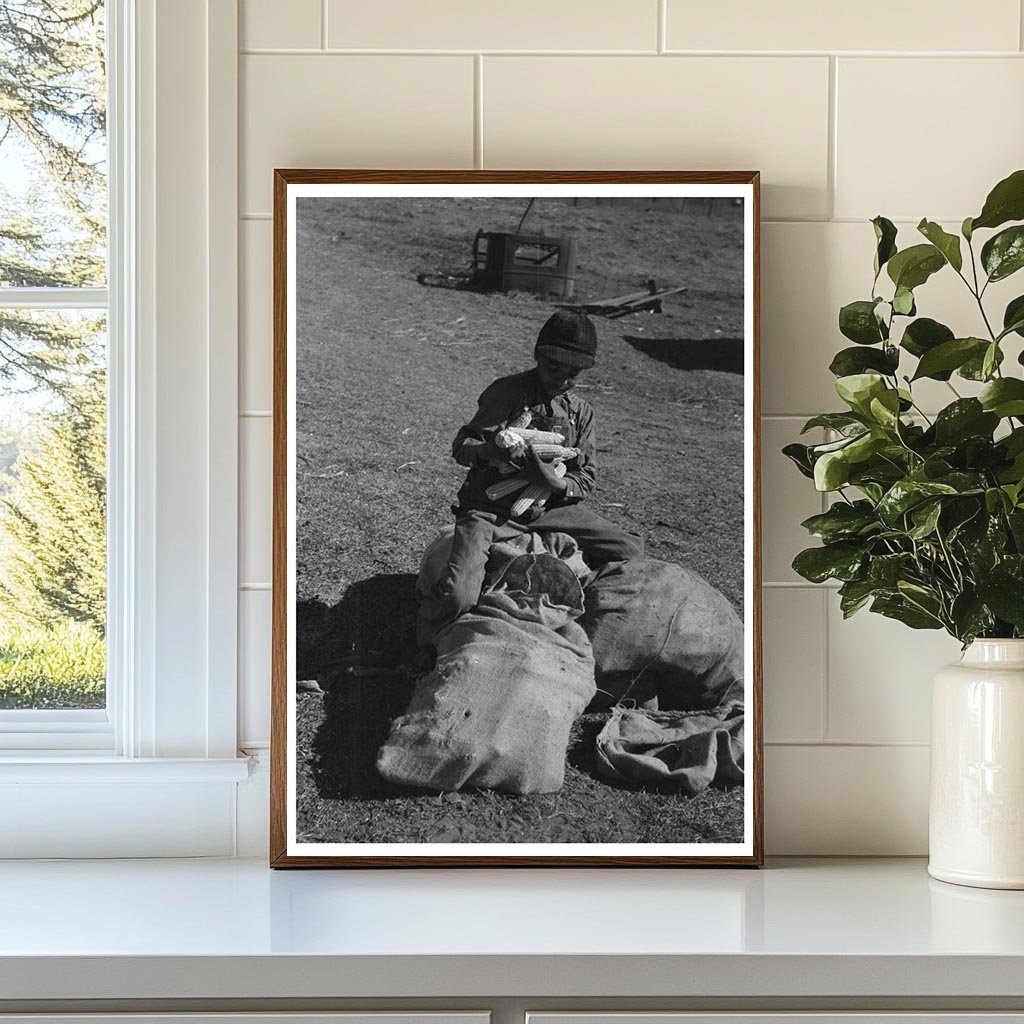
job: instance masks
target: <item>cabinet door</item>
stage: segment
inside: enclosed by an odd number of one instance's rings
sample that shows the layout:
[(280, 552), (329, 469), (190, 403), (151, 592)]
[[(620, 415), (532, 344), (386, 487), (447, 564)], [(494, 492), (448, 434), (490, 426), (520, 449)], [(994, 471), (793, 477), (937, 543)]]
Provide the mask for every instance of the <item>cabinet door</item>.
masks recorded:
[(945, 1012), (940, 1011), (892, 1013), (884, 1012), (773, 1012), (719, 1013), (705, 1012), (692, 1013), (678, 1012), (618, 1013), (529, 1012), (526, 1024), (1024, 1024), (1024, 1013), (974, 1012), (959, 1011)]

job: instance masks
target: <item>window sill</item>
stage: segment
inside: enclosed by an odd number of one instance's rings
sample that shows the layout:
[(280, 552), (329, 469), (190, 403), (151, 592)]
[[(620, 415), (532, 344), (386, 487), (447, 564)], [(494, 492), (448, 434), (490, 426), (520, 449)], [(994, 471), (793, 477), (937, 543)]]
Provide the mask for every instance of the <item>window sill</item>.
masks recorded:
[(64, 754), (17, 753), (0, 756), (0, 783), (45, 782), (199, 782), (240, 782), (249, 777), (251, 759), (247, 757), (225, 758), (130, 758), (107, 755), (88, 755), (78, 750)]

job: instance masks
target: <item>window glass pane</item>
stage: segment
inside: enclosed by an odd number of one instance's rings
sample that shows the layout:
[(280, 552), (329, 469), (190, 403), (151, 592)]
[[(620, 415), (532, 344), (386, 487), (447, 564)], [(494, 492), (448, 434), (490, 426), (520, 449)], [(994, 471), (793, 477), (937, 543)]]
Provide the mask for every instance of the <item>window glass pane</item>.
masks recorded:
[(103, 707), (105, 702), (106, 562), (106, 358), (105, 318), (102, 312), (0, 309), (0, 709)]
[(101, 0), (0, 0), (0, 287), (98, 286), (106, 282), (106, 81), (104, 43), (104, 6)]

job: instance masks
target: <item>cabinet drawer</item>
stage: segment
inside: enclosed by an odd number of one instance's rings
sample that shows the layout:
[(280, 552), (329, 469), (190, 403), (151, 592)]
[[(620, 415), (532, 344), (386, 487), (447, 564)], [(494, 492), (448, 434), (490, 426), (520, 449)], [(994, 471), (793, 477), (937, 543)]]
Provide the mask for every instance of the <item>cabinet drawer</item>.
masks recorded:
[(272, 1012), (264, 1013), (222, 1013), (210, 1012), (188, 1013), (138, 1014), (131, 1013), (8, 1015), (0, 1013), (0, 1024), (490, 1024), (490, 1012), (442, 1011), (420, 1012), (379, 1012), (360, 1011), (309, 1014)]

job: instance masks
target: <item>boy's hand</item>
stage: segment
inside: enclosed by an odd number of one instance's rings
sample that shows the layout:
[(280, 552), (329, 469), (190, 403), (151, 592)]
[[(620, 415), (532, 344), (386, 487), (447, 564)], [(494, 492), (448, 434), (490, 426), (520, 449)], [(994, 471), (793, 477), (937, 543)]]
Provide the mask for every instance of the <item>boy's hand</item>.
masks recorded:
[(531, 444), (528, 449), (528, 454), (523, 471), (525, 476), (532, 482), (546, 487), (556, 495), (564, 494), (567, 485), (564, 480), (557, 475), (553, 464), (544, 462), (537, 454), (534, 448)]
[(504, 454), (495, 444), (492, 439), (482, 441), (466, 442), (472, 443), (474, 456), (476, 461), (479, 465), (484, 465), (493, 460), (497, 460), (503, 458)]

